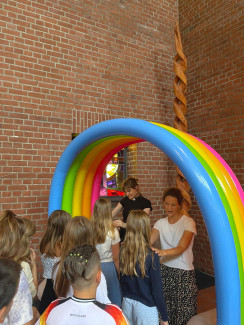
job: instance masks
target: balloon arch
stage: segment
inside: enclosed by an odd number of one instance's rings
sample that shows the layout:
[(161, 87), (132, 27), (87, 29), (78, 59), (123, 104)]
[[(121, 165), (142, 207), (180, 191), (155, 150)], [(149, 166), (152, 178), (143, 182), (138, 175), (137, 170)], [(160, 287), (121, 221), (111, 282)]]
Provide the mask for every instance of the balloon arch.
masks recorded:
[(102, 175), (106, 166), (116, 152), (129, 145), (144, 141), (148, 141), (160, 149), (175, 163), (185, 176), (195, 196), (205, 221), (209, 237), (213, 260), (215, 275), (217, 314), (217, 324), (233, 325), (244, 324), (244, 273), (243, 269), (244, 253), (244, 193), (236, 177), (228, 165), (214, 150), (201, 140), (183, 132), (162, 124), (136, 119), (114, 119), (97, 124), (84, 131), (69, 144), (61, 156), (52, 179), (49, 200), (49, 214), (56, 209), (62, 209), (74, 215), (83, 215), (89, 218), (95, 201), (98, 198)]

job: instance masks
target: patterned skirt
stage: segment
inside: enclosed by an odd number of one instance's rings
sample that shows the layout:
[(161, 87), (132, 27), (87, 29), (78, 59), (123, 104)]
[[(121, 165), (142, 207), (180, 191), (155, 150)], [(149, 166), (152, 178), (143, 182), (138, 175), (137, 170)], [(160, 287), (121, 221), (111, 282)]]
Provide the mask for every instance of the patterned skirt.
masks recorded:
[(190, 318), (196, 314), (197, 310), (197, 298), (198, 290), (196, 285), (195, 272), (194, 270), (185, 270), (169, 267), (161, 264), (161, 273), (164, 293), (165, 301), (166, 302), (169, 321), (169, 325), (186, 325)]

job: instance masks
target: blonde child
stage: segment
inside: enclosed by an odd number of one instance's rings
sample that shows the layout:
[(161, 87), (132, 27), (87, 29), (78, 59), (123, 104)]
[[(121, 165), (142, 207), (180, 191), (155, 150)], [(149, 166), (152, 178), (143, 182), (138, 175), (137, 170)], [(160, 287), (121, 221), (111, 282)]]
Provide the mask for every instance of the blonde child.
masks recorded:
[[(17, 217), (11, 210), (6, 210), (0, 218), (0, 256), (3, 257), (8, 258), (20, 264), (23, 258), (28, 255), (29, 251), (29, 246), (27, 238), (25, 234), (25, 230), (24, 223), (22, 219)], [(27, 279), (23, 270), (22, 269), (20, 276), (19, 284), (18, 289), (13, 301), (13, 304), (8, 315), (8, 322), (14, 325), (27, 325), (36, 323), (33, 317), (32, 300), (31, 293), (28, 284)]]
[(39, 286), (38, 291), (38, 295), (40, 302), (39, 310), (41, 314), (44, 312), (47, 307), (52, 301), (56, 299), (55, 293), (53, 289), (52, 275), (53, 269), (56, 263), (60, 261), (61, 249), (63, 238), (64, 230), (66, 225), (71, 218), (70, 214), (63, 210), (54, 210), (50, 215), (48, 221), (46, 230), (44, 235), (40, 243), (41, 260), (43, 268), (43, 277), (44, 279)]
[[(62, 247), (61, 253), (61, 257), (60, 262), (54, 272), (53, 276), (54, 286), (57, 297), (69, 297), (73, 296), (73, 291), (72, 287), (69, 282), (64, 276), (63, 271), (63, 267), (66, 256), (69, 250), (79, 245), (83, 245), (85, 244), (94, 246), (92, 228), (91, 222), (85, 217), (78, 216), (71, 219), (68, 223), (65, 228)], [(106, 280), (103, 274), (101, 276), (101, 281), (97, 289), (96, 296), (96, 300), (102, 303), (110, 303), (107, 294), (107, 289)]]
[(123, 297), (122, 306), (123, 311), (129, 321), (130, 325), (139, 325), (158, 324), (159, 321), (158, 312), (163, 320), (159, 323), (162, 325), (168, 325), (168, 319), (166, 307), (163, 294), (162, 279), (161, 280), (159, 257), (150, 249), (150, 234), (151, 230), (149, 217), (147, 213), (141, 210), (132, 210), (129, 214), (127, 221), (127, 229), (125, 239), (121, 247), (120, 262), (120, 272), (121, 270), (120, 283)]
[(107, 199), (101, 198), (95, 202), (92, 217), (93, 233), (94, 239), (94, 243), (98, 252), (100, 256), (101, 262), (101, 268), (107, 282), (108, 296), (112, 303), (121, 306), (121, 292), (119, 283), (118, 279), (119, 269), (119, 257), (120, 237), (117, 228), (113, 226), (112, 213), (111, 201)]
[[(9, 210), (4, 210), (1, 216), (1, 220), (2, 220), (7, 218), (11, 222), (17, 222), (20, 229), (20, 233), (22, 233), (21, 240), (20, 244), (21, 248), (19, 252), (18, 262), (20, 263), (22, 269), (27, 280), (30, 291), (33, 299), (36, 296), (38, 284), (37, 274), (36, 261), (36, 256), (34, 250), (30, 246), (30, 241), (31, 237), (35, 234), (36, 230), (34, 223), (30, 220), (26, 218), (19, 218), (13, 211)], [(35, 314), (38, 316), (39, 314), (36, 308), (33, 308)], [(33, 305), (34, 307), (34, 300)]]

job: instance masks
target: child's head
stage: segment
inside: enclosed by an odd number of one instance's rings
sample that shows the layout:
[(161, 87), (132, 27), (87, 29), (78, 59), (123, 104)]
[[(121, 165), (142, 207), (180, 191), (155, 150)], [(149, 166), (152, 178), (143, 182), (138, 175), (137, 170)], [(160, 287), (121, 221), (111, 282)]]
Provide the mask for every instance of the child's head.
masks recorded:
[(109, 199), (101, 198), (96, 201), (94, 205), (92, 217), (93, 231), (95, 244), (105, 243), (106, 236), (110, 230), (111, 232), (112, 230), (112, 235), (114, 232), (114, 228), (112, 222), (112, 211), (111, 202)]
[(40, 250), (41, 254), (47, 253), (45, 254), (48, 256), (54, 257), (55, 255), (55, 249), (57, 244), (60, 248), (61, 247), (64, 231), (66, 225), (71, 218), (71, 215), (67, 212), (63, 210), (56, 210), (51, 213), (49, 217), (46, 231), (40, 243)]
[(145, 211), (141, 210), (131, 210), (128, 216), (126, 226), (126, 235), (128, 240), (136, 241), (141, 242), (139, 241), (146, 243), (144, 244), (150, 245), (151, 228), (150, 223), (150, 219), (148, 215)]
[(99, 219), (105, 220), (109, 220), (109, 222), (112, 218), (112, 210), (111, 201), (108, 199), (103, 198), (99, 198), (95, 203), (94, 205), (93, 212), (93, 218), (96, 220), (101, 220)]
[(62, 251), (61, 255), (65, 257), (68, 251), (76, 246), (81, 245), (87, 244), (89, 245), (93, 245), (93, 233), (91, 221), (86, 218), (82, 216), (77, 216), (73, 218), (67, 223), (67, 224), (65, 228), (63, 239), (62, 247)]
[(98, 253), (94, 246), (88, 245), (80, 245), (82, 246), (77, 246), (69, 251), (64, 261), (63, 268), (62, 272), (64, 276), (71, 284), (73, 288), (77, 290), (81, 290), (89, 288), (93, 285), (97, 286), (100, 283), (96, 283), (96, 277), (101, 268), (100, 263), (100, 258)]
[(9, 311), (12, 305), (12, 302), (15, 295), (18, 287), (21, 270), (21, 266), (16, 262), (12, 260), (5, 258), (0, 257), (0, 262), (0, 323), (4, 323), (3, 322)]
[(29, 219), (24, 217), (22, 219), (24, 223), (25, 231), (26, 236), (30, 239), (31, 239), (31, 237), (35, 234), (36, 230), (35, 224)]
[(138, 262), (141, 270), (142, 276), (143, 278), (145, 275), (145, 258), (148, 253), (148, 249), (150, 246), (150, 232), (151, 234), (150, 220), (148, 215), (145, 211), (141, 210), (132, 210), (129, 214), (126, 225), (126, 233), (124, 241), (121, 249), (120, 260), (120, 268), (122, 273), (132, 276), (133, 275), (137, 275), (135, 268), (136, 262)]
[(64, 278), (62, 271), (65, 259), (68, 252), (75, 247), (78, 246), (87, 244), (93, 246), (93, 233), (91, 221), (86, 218), (82, 216), (78, 216), (71, 219), (67, 224), (65, 228), (61, 252), (61, 258), (59, 266), (56, 280), (55, 285), (55, 290), (58, 297), (65, 297), (67, 294), (69, 286), (69, 283), (66, 278)]
[(17, 217), (13, 214), (7, 214), (0, 219), (0, 256), (12, 259), (19, 263), (29, 254), (29, 241), (25, 233), (25, 229), (23, 220)]

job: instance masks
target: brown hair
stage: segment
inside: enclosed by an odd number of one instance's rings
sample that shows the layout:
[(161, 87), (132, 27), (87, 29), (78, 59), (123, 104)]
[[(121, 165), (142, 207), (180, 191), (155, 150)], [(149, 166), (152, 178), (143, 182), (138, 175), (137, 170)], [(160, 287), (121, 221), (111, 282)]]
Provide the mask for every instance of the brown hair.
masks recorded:
[(94, 240), (94, 244), (100, 244), (104, 243), (109, 232), (110, 231), (114, 239), (115, 229), (113, 225), (111, 201), (107, 199), (101, 198), (95, 202), (93, 210), (92, 219), (93, 232)]
[(164, 191), (163, 196), (163, 203), (168, 195), (169, 196), (176, 198), (179, 205), (182, 205), (183, 201), (183, 196), (181, 192), (178, 188), (172, 187), (173, 188), (169, 188)]
[(55, 291), (58, 297), (65, 297), (67, 294), (70, 285), (67, 279), (63, 275), (62, 271), (65, 259), (68, 252), (73, 248), (79, 245), (87, 244), (93, 246), (93, 233), (91, 221), (86, 218), (82, 216), (78, 216), (71, 219), (67, 224), (65, 228), (62, 246), (60, 263), (59, 263), (57, 275), (55, 283)]
[(17, 215), (11, 210), (3, 210), (3, 211), (0, 217), (0, 220), (6, 217), (10, 217), (8, 216), (12, 217), (16, 217)]
[(88, 245), (80, 245), (70, 250), (65, 258), (63, 266), (62, 272), (65, 278), (71, 283), (73, 287), (78, 289), (85, 288), (90, 286), (94, 280), (98, 270), (100, 269), (100, 258), (98, 253), (94, 246)]
[(124, 241), (121, 248), (120, 261), (120, 269), (121, 273), (131, 276), (135, 275), (138, 276), (136, 269), (136, 263), (138, 262), (141, 270), (142, 278), (146, 276), (145, 264), (145, 260), (148, 253), (148, 249), (150, 248), (150, 237), (151, 233), (150, 220), (148, 215), (145, 211), (141, 210), (131, 210), (128, 217), (126, 225), (126, 233)]
[(22, 219), (24, 223), (25, 231), (25, 233), (30, 240), (31, 238), (36, 232), (36, 227), (34, 223), (30, 219), (23, 217)]
[(63, 210), (56, 210), (51, 213), (49, 217), (46, 231), (40, 243), (40, 250), (41, 254), (47, 253), (45, 254), (50, 257), (54, 257), (55, 255), (55, 251), (56, 245), (57, 245), (61, 246), (65, 227), (68, 222), (71, 218), (71, 215), (67, 212)]
[(126, 189), (134, 188), (132, 189), (138, 189), (139, 192), (138, 185), (138, 179), (137, 179), (133, 177), (128, 177), (127, 179), (123, 181), (122, 185), (122, 189), (125, 193)]
[(23, 220), (13, 214), (9, 213), (3, 215), (0, 219), (0, 256), (3, 257), (9, 258), (19, 263), (29, 254), (29, 241), (25, 233), (25, 229)]

